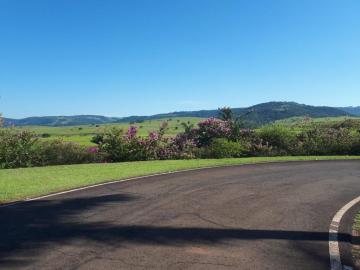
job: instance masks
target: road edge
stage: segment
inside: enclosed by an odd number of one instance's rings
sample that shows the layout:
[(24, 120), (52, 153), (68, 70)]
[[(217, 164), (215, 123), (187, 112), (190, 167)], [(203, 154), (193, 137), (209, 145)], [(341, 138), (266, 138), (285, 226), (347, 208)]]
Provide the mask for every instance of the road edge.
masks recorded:
[(184, 172), (188, 172), (202, 170), (220, 168), (233, 167), (254, 165), (273, 164), (299, 163), (316, 162), (325, 162), (348, 161), (360, 161), (360, 159), (355, 158), (351, 158), (337, 159), (338, 158), (331, 159), (327, 159), (315, 158), (311, 160), (276, 160), (262, 161), (250, 163), (236, 164), (220, 165), (208, 166), (186, 169), (165, 172), (152, 174), (133, 177), (103, 182), (96, 184), (75, 188), (47, 194), (19, 200), (7, 203), (0, 204), (0, 208), (7, 207), (23, 203), (39, 200), (51, 197), (83, 190), (85, 190), (102, 186), (125, 182), (142, 179), (146, 179), (152, 177), (175, 174)]
[(353, 207), (359, 203), (360, 203), (360, 196), (358, 196), (343, 206), (335, 215), (332, 220), (330, 224), (329, 233), (329, 249), (330, 265), (330, 269), (333, 270), (345, 270), (343, 269), (349, 270), (353, 269), (352, 267), (343, 265), (342, 263), (339, 244), (338, 237), (341, 221), (346, 213)]

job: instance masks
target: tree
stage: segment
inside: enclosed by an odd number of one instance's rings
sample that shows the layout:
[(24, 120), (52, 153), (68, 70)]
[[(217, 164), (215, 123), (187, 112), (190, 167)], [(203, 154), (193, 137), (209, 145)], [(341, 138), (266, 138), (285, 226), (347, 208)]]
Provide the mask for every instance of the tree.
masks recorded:
[(186, 134), (190, 134), (192, 129), (194, 128), (194, 124), (190, 122), (182, 122), (181, 125), (184, 129), (185, 133)]
[(233, 122), (234, 120), (234, 115), (230, 107), (223, 107), (218, 109), (219, 111), (218, 113), (219, 119), (224, 120), (222, 121)]
[(227, 122), (229, 124), (231, 131), (231, 137), (234, 141), (238, 140), (241, 134), (241, 129), (244, 127), (244, 123), (241, 117), (236, 117), (230, 107), (222, 107), (224, 108), (219, 108), (219, 118), (223, 121)]
[(4, 123), (1, 112), (0, 114), (0, 129), (3, 125)]

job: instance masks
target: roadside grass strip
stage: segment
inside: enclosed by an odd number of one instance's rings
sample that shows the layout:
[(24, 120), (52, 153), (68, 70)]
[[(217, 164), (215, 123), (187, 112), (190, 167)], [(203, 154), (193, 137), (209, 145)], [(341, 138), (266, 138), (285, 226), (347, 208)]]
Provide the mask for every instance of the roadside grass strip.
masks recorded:
[[(353, 246), (352, 253), (355, 265), (355, 266), (359, 268), (360, 266), (360, 242), (353, 242)], [(354, 221), (353, 230), (353, 236), (358, 237), (360, 236), (360, 211), (355, 217)]]
[(214, 159), (177, 160), (149, 161), (114, 163), (91, 164), (71, 165), (40, 167), (31, 168), (9, 169), (0, 170), (0, 203), (6, 203), (23, 200), (54, 193), (113, 181), (137, 177), (195, 169), (224, 166), (273, 162), (302, 161), (329, 160), (343, 160), (360, 159), (360, 156), (291, 156), (289, 157), (265, 157), (243, 158)]

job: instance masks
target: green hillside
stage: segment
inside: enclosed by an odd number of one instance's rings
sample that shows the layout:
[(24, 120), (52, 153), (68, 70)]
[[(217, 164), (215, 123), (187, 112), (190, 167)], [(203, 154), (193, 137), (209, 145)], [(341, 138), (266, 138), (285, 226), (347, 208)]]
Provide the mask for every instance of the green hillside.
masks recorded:
[(350, 128), (360, 130), (360, 117), (351, 117), (345, 116), (341, 117), (325, 117), (321, 118), (299, 117), (294, 117), (277, 121), (274, 123), (296, 129), (306, 129), (311, 128), (315, 126), (326, 128), (341, 128), (339, 127)]
[[(322, 106), (312, 106), (290, 102), (268, 102), (245, 108), (232, 108), (235, 114), (243, 118), (244, 123), (249, 127), (255, 127), (283, 119), (300, 116), (317, 117), (332, 117), (352, 115), (343, 108), (342, 109)], [(218, 109), (215, 110), (186, 111), (152, 115), (153, 116), (133, 116), (121, 118), (89, 115), (69, 116), (59, 116), (33, 117), (21, 119), (12, 119), (4, 118), (5, 122), (5, 125), (26, 126), (32, 126), (36, 125), (45, 126), (72, 126), (83, 125), (116, 124), (134, 122), (150, 121), (162, 119), (185, 117), (194, 117), (201, 118), (218, 117)]]

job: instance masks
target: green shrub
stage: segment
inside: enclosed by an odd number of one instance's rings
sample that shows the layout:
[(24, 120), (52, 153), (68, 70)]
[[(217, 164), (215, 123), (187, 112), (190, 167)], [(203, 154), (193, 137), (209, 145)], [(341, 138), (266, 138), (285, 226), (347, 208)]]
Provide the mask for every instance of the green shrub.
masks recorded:
[(348, 129), (341, 128), (337, 129), (331, 128), (314, 128), (307, 131), (302, 132), (298, 137), (298, 148), (300, 153), (306, 155), (340, 155), (355, 154), (354, 151), (356, 151), (356, 146), (359, 142), (359, 135), (355, 133)]
[(208, 147), (204, 147), (202, 153), (202, 157), (207, 158), (222, 158), (241, 157), (245, 156), (247, 152), (246, 146), (242, 142), (238, 141), (234, 142), (235, 141), (229, 141), (228, 139), (220, 138), (218, 139), (214, 139), (212, 142)]
[(258, 135), (265, 145), (272, 147), (272, 151), (274, 154), (283, 155), (290, 154), (294, 152), (294, 148), (296, 143), (296, 134), (290, 129), (280, 125), (268, 125), (263, 127), (258, 131)]
[(124, 134), (123, 129), (113, 128), (96, 137), (92, 142), (98, 142), (99, 148), (101, 152), (106, 153), (109, 161), (113, 162), (130, 161), (134, 161), (154, 159), (154, 151), (152, 147), (147, 143), (148, 141), (142, 138), (136, 137), (137, 130), (135, 126), (131, 126), (127, 134)]
[(69, 142), (65, 142), (61, 140), (53, 140), (49, 141), (43, 142), (37, 144), (35, 152), (32, 163), (37, 166), (59, 165), (76, 164), (86, 163), (101, 162), (105, 158), (103, 154), (99, 153), (96, 147), (88, 147), (80, 145), (76, 143)]
[(33, 165), (32, 162), (33, 158), (35, 155), (35, 144), (37, 143), (37, 139), (34, 133), (25, 130), (21, 130), (0, 128), (0, 168), (7, 168), (28, 167)]
[(47, 138), (51, 137), (51, 134), (47, 133), (44, 133), (42, 134), (41, 135), (42, 138)]

